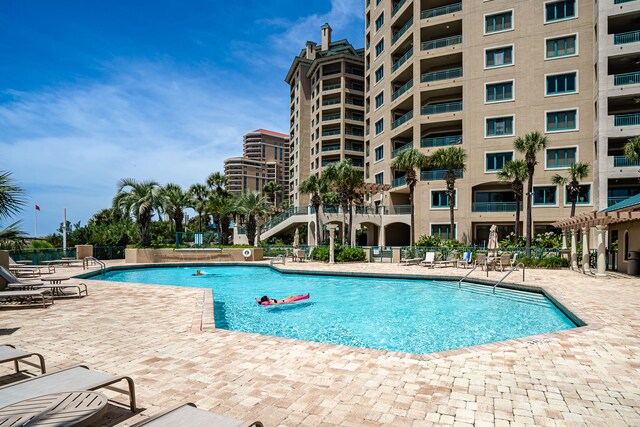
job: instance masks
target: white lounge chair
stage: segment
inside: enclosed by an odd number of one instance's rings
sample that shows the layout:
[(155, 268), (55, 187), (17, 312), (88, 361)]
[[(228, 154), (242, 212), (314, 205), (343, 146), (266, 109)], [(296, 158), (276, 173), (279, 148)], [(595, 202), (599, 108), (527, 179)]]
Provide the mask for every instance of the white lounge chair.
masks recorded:
[(13, 291), (30, 291), (47, 290), (51, 291), (52, 296), (68, 296), (64, 293), (64, 289), (72, 288), (76, 290), (79, 299), (83, 294), (87, 297), (88, 293), (86, 284), (82, 283), (68, 282), (63, 284), (59, 283), (58, 284), (35, 282), (25, 282), (21, 280), (2, 267), (0, 265), (0, 278), (3, 278), (7, 283), (7, 289)]
[(464, 252), (463, 257), (462, 259), (457, 260), (456, 264), (457, 268), (462, 266), (466, 269), (472, 262), (472, 252)]
[(156, 415), (133, 425), (132, 427), (139, 427), (143, 426), (152, 427), (210, 427), (214, 426), (225, 427), (264, 427), (260, 421), (248, 422), (227, 417), (199, 409), (192, 403), (188, 403)]
[[(25, 364), (35, 367), (39, 367), (42, 374), (46, 373), (46, 370), (44, 358), (41, 354), (33, 352), (26, 352), (15, 348), (13, 345), (6, 344), (4, 345), (0, 345), (0, 363), (13, 362), (15, 367), (16, 373), (20, 372), (19, 363), (21, 361)], [(24, 360), (32, 356), (35, 356), (39, 358), (40, 364), (38, 365), (34, 363)]]
[(426, 252), (425, 254), (425, 258), (420, 263), (421, 266), (426, 267), (434, 268), (435, 254), (435, 252)]

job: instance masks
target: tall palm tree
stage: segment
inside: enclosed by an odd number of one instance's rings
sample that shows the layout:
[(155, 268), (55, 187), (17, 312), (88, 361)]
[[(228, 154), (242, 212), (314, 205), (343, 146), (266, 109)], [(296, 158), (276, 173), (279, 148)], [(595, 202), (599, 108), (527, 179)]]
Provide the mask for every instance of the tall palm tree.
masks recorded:
[(630, 160), (634, 162), (640, 162), (640, 135), (632, 138), (628, 140), (624, 147), (624, 155)]
[(538, 131), (532, 131), (521, 137), (517, 137), (514, 141), (514, 148), (519, 152), (525, 155), (525, 159), (527, 166), (528, 175), (527, 182), (527, 212), (526, 219), (527, 223), (526, 232), (526, 241), (525, 245), (526, 251), (526, 255), (530, 257), (531, 249), (531, 244), (533, 233), (532, 206), (533, 186), (533, 179), (535, 172), (535, 167), (538, 163), (536, 157), (537, 153), (547, 147), (548, 141), (546, 137)]
[(135, 218), (139, 233), (142, 246), (149, 246), (151, 242), (150, 229), (150, 225), (154, 210), (161, 206), (161, 198), (159, 194), (159, 184), (154, 181), (143, 181), (139, 182), (130, 178), (124, 178), (118, 184), (118, 191), (113, 200), (113, 206), (119, 208), (125, 213), (132, 215)]
[[(354, 199), (359, 195), (358, 190), (364, 185), (364, 176), (363, 171), (358, 169), (353, 166), (351, 159), (346, 159), (339, 162), (330, 164), (322, 173), (322, 179), (327, 180), (339, 195), (340, 203), (343, 209), (343, 221), (342, 241), (345, 246), (347, 237), (351, 235), (353, 217), (352, 210)], [(348, 227), (345, 227), (347, 211), (349, 216), (348, 223)], [(352, 237), (349, 242), (352, 246), (356, 243)]]
[(269, 181), (264, 185), (263, 190), (264, 193), (268, 194), (271, 200), (274, 205), (274, 209), (277, 209), (277, 194), (281, 194), (282, 192), (282, 186), (275, 181)]
[(206, 204), (206, 211), (211, 214), (219, 234), (219, 244), (228, 244), (229, 227), (231, 218), (237, 211), (237, 205), (236, 198), (229, 193), (221, 193), (211, 192)]
[(526, 162), (523, 160), (513, 160), (505, 163), (503, 169), (497, 173), (499, 180), (511, 183), (512, 190), (515, 196), (516, 203), (515, 220), (514, 228), (516, 239), (520, 237), (520, 232), (519, 228), (520, 222), (520, 208), (523, 198), (524, 182), (528, 176), (528, 171)]
[(578, 162), (571, 165), (567, 172), (567, 177), (556, 174), (552, 177), (552, 183), (556, 185), (566, 186), (569, 199), (571, 203), (571, 210), (570, 217), (574, 217), (575, 213), (577, 200), (580, 192), (580, 181), (588, 177), (590, 170), (590, 163), (582, 163)]
[(392, 169), (399, 171), (404, 171), (406, 175), (406, 182), (409, 188), (409, 199), (411, 210), (410, 243), (410, 246), (413, 246), (415, 241), (414, 192), (417, 181), (416, 169), (420, 169), (428, 164), (428, 158), (417, 149), (415, 148), (409, 148), (399, 153), (397, 157), (394, 158), (391, 164)]
[(218, 194), (224, 192), (226, 187), (229, 183), (229, 178), (221, 172), (214, 172), (207, 177), (206, 184), (211, 190), (215, 190)]
[(429, 158), (429, 164), (434, 168), (446, 170), (444, 177), (446, 184), (446, 191), (450, 213), (450, 228), (451, 236), (456, 239), (455, 228), (454, 212), (455, 202), (455, 192), (456, 170), (461, 170), (463, 173), (466, 169), (466, 161), (467, 155), (463, 148), (459, 147), (448, 147), (436, 150)]
[(0, 219), (4, 218), (8, 218), (20, 212), (26, 203), (25, 194), (24, 190), (13, 182), (10, 171), (0, 171)]
[(270, 210), (268, 203), (261, 196), (259, 192), (248, 192), (242, 194), (238, 202), (238, 212), (243, 215), (246, 221), (246, 233), (249, 243), (250, 244), (254, 244), (257, 230), (257, 221), (264, 218), (269, 214)]
[(175, 232), (183, 232), (184, 228), (183, 224), (184, 218), (184, 209), (192, 206), (193, 202), (189, 194), (183, 191), (182, 187), (176, 184), (170, 183), (161, 188), (160, 192), (163, 211), (167, 213), (169, 217), (171, 230), (175, 224)]
[(198, 214), (198, 220), (199, 232), (202, 232), (202, 216), (206, 209), (206, 199), (208, 195), (208, 191), (206, 186), (202, 184), (193, 184), (189, 189), (188, 194), (193, 200), (193, 206)]
[(316, 175), (311, 175), (299, 183), (299, 193), (311, 195), (311, 204), (314, 208), (315, 212), (316, 238), (316, 244), (320, 243), (320, 232), (321, 228), (320, 221), (320, 207), (322, 203), (322, 195), (328, 191), (326, 180), (321, 178)]

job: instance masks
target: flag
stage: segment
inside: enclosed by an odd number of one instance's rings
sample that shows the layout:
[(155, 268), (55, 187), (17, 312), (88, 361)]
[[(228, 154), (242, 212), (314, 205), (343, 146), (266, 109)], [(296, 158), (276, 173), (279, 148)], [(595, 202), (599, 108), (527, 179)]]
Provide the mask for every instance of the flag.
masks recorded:
[(41, 210), (39, 206), (36, 204), (35, 207), (36, 211), (40, 211)]

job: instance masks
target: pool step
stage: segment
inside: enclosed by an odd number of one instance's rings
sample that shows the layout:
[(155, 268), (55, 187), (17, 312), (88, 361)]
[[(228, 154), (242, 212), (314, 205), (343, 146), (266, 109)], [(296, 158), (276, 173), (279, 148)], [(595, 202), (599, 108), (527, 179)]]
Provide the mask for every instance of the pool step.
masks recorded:
[[(545, 307), (553, 306), (553, 303), (546, 298), (543, 294), (502, 288), (497, 288), (495, 295), (493, 292), (493, 287), (488, 285), (464, 283), (460, 290), (466, 292), (470, 292), (482, 295), (492, 296), (497, 298), (506, 299), (513, 301)], [(453, 282), (439, 282), (451, 287), (458, 287), (457, 283)]]

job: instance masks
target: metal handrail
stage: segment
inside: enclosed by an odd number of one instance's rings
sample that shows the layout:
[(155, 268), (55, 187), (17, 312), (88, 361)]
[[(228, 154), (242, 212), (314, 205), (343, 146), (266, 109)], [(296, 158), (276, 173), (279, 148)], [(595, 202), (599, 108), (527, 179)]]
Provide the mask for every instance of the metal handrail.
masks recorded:
[(520, 262), (511, 268), (499, 281), (494, 284), (493, 288), (493, 292), (495, 295), (496, 287), (499, 285), (514, 271), (515, 271), (519, 268), (518, 267), (522, 266), (523, 280), (524, 283), (525, 279), (525, 267), (524, 263)]
[(106, 268), (106, 264), (98, 259), (92, 256), (88, 257), (83, 258), (83, 270), (89, 267), (89, 262), (92, 261), (100, 265), (100, 269), (102, 273), (104, 273)]
[(470, 275), (480, 266), (482, 265), (480, 264), (476, 264), (464, 277), (459, 280), (459, 290), (461, 287), (461, 283)]

